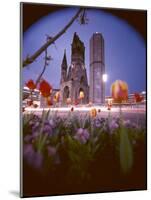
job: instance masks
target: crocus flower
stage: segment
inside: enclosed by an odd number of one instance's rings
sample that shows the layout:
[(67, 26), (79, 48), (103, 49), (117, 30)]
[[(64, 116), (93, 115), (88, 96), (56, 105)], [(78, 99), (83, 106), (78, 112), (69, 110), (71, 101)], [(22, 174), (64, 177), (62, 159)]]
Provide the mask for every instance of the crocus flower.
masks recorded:
[(110, 131), (110, 133), (113, 133), (114, 130), (118, 128), (119, 128), (119, 124), (118, 124), (116, 119), (112, 119), (108, 124)]
[(83, 144), (85, 144), (88, 140), (90, 136), (89, 131), (88, 133), (87, 129), (79, 128), (76, 133), (74, 137), (74, 138)]
[(96, 125), (94, 126), (98, 128), (101, 127), (102, 124), (101, 121), (102, 120), (96, 119), (94, 123)]
[(122, 103), (120, 102), (124, 101), (128, 99), (128, 86), (126, 82), (120, 80), (116, 80), (112, 85), (111, 88), (111, 92), (113, 99), (117, 102)]
[(36, 85), (33, 80), (29, 80), (26, 84), (26, 85), (30, 90), (34, 90), (36, 87)]
[(53, 130), (52, 126), (48, 123), (46, 123), (44, 124), (43, 133), (49, 134), (47, 135), (51, 136), (53, 134)]
[(24, 137), (24, 141), (27, 142), (27, 143), (32, 141), (33, 137), (34, 136), (30, 134), (29, 136), (29, 134)]
[(52, 92), (52, 87), (47, 81), (43, 80), (40, 82), (39, 89), (43, 97), (49, 97)]
[(39, 169), (41, 169), (43, 164), (43, 157), (41, 153), (40, 152), (36, 152), (33, 148), (34, 147), (30, 144), (26, 144), (25, 146), (24, 144), (23, 150), (23, 154), (24, 158), (28, 164), (34, 168)]
[(123, 125), (128, 128), (131, 128), (131, 124), (130, 120), (123, 120)]

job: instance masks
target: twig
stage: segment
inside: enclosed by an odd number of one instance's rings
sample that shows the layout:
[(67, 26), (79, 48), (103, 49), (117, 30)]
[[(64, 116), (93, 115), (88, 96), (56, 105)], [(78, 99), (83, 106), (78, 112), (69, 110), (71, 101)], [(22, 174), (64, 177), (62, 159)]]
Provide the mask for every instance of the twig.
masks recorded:
[[(47, 48), (45, 51), (45, 55), (44, 59), (45, 59), (44, 65), (42, 71), (35, 82), (36, 86), (36, 88), (41, 79), (45, 71), (48, 64), (47, 61), (48, 56), (47, 53)], [(23, 99), (23, 100), (26, 99), (31, 95), (31, 100), (32, 98), (32, 94), (34, 90), (31, 90), (30, 94), (29, 94), (24, 98)]]
[(63, 29), (57, 34), (49, 40), (34, 53), (31, 57), (27, 57), (23, 62), (23, 67), (24, 67), (34, 62), (37, 57), (41, 55), (41, 53), (47, 49), (48, 47), (49, 46), (55, 42), (61, 35), (63, 35), (72, 24), (74, 21), (79, 15), (83, 9), (84, 8), (80, 8), (76, 14)]
[(41, 79), (41, 78), (43, 75), (46, 69), (48, 63), (47, 62), (47, 48), (45, 51), (45, 61), (44, 66), (42, 71), (38, 77), (35, 84), (36, 84), (36, 88), (38, 84)]

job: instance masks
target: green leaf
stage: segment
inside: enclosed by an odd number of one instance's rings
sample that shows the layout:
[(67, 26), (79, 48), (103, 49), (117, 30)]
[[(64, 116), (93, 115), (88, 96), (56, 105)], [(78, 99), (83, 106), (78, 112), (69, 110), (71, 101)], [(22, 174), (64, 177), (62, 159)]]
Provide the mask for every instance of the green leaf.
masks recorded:
[(132, 167), (133, 163), (133, 153), (132, 146), (129, 139), (127, 131), (126, 131), (127, 129), (122, 126), (120, 132), (120, 161), (121, 167), (124, 173), (128, 173)]

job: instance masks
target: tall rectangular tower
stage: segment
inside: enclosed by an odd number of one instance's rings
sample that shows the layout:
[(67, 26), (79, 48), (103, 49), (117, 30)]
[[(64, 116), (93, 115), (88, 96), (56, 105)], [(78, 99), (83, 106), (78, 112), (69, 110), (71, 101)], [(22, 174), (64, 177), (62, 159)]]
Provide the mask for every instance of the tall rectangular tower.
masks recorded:
[(103, 34), (95, 32), (90, 39), (90, 90), (89, 97), (90, 101), (97, 104), (101, 104), (105, 102), (105, 84), (103, 81), (103, 75), (105, 72), (104, 53), (104, 40), (102, 35)]

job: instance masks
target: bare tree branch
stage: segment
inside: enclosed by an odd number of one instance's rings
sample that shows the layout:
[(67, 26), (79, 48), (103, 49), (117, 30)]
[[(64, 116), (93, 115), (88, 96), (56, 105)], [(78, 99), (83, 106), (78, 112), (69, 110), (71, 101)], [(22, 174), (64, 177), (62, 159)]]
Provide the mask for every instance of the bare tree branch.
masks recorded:
[[(49, 56), (48, 57), (47, 49), (45, 50), (45, 54), (44, 61), (45, 59), (44, 64), (44, 65), (42, 70), (35, 82), (36, 86), (36, 88), (41, 79), (45, 71), (49, 61), (51, 60)], [(28, 99), (31, 95), (31, 101), (32, 99), (32, 95), (34, 91), (35, 90), (31, 90), (30, 94), (27, 94), (23, 96), (23, 100)]]
[(48, 64), (47, 61), (47, 48), (45, 51), (45, 59), (44, 57), (45, 61), (44, 66), (42, 71), (38, 77), (35, 84), (36, 84), (36, 88), (41, 79), (45, 71)]
[(49, 40), (34, 53), (31, 57), (27, 57), (23, 62), (23, 67), (24, 67), (34, 62), (37, 57), (41, 55), (41, 53), (47, 49), (48, 47), (49, 46), (55, 42), (61, 35), (63, 35), (72, 24), (77, 17), (78, 17), (81, 12), (82, 12), (83, 8), (80, 8), (76, 14), (75, 15), (63, 29), (57, 34)]

